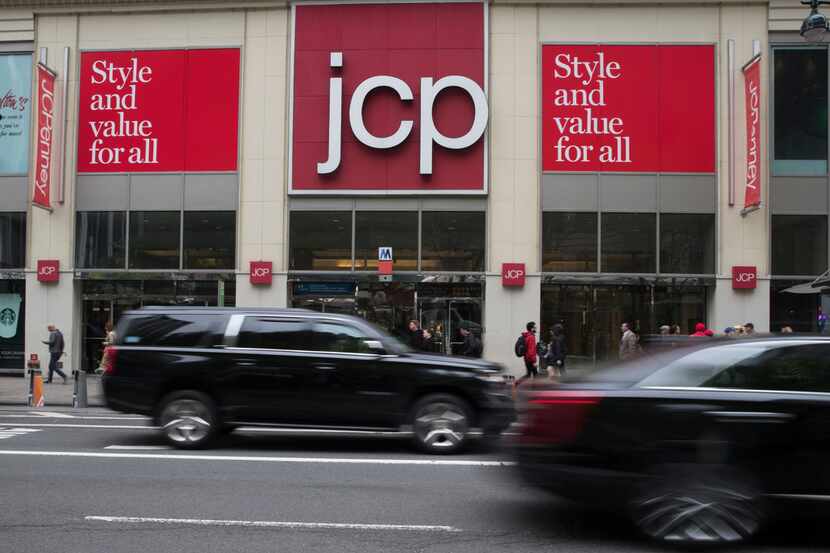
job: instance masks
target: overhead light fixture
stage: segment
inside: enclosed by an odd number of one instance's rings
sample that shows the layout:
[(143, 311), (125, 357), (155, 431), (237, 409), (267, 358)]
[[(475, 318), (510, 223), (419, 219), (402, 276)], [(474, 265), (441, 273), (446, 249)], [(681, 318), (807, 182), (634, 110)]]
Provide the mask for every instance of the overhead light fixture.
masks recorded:
[(819, 5), (830, 5), (830, 0), (802, 0), (800, 4), (810, 6), (811, 10), (810, 14), (804, 20), (801, 27), (800, 34), (807, 42), (816, 43), (823, 41), (828, 31), (828, 22), (826, 17), (818, 12)]

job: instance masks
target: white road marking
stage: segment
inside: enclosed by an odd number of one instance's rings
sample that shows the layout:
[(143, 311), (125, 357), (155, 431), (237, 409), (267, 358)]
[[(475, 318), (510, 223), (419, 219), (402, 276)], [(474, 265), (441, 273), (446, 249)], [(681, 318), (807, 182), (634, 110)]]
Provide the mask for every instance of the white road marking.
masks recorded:
[(33, 423), (31, 424), (27, 424), (27, 426), (46, 428), (81, 428), (104, 429), (128, 429), (151, 430), (156, 430), (160, 427), (155, 426), (139, 425), (105, 425), (83, 424), (46, 423)]
[(387, 465), (441, 466), (464, 467), (502, 467), (515, 466), (515, 462), (502, 460), (488, 461), (464, 459), (406, 459), (360, 458), (296, 457), (285, 457), (221, 455), (187, 454), (122, 453), (65, 451), (29, 450), (0, 450), (0, 455), (17, 456), (32, 456), (123, 459), (147, 459), (185, 461), (221, 461), (244, 462), (285, 463), (297, 463)]
[(237, 527), (255, 527), (301, 529), (331, 529), (354, 530), (405, 531), (440, 532), (461, 532), (461, 530), (452, 526), (438, 525), (369, 524), (353, 523), (309, 522), (275, 521), (218, 520), (212, 519), (163, 518), (153, 517), (87, 516), (84, 516), (85, 521), (125, 523), (140, 523), (186, 525)]
[[(70, 418), (78, 420), (134, 420), (149, 421), (150, 417), (136, 416), (94, 416), (66, 415), (60, 414), (54, 415), (50, 414), (49, 417), (60, 418)], [(40, 416), (25, 414), (0, 414), (0, 418), (25, 418), (29, 419), (34, 418), (40, 418)]]
[(29, 411), (29, 414), (34, 416), (56, 418), (74, 418), (73, 415), (62, 413), (57, 412), (41, 411)]
[(39, 429), (29, 428), (14, 427), (10, 428), (4, 427), (0, 427), (0, 439), (6, 439), (18, 436), (41, 431)]
[(168, 450), (173, 449), (169, 446), (159, 445), (111, 445), (104, 447), (104, 449), (111, 450)]

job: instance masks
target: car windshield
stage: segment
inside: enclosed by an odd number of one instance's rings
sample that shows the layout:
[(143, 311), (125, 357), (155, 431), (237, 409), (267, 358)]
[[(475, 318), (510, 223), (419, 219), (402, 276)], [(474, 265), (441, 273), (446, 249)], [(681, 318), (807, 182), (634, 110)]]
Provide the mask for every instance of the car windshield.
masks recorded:
[(676, 359), (639, 382), (640, 387), (662, 386), (681, 387), (698, 387), (703, 386), (724, 370), (728, 368), (764, 353), (769, 348), (761, 344), (754, 344), (750, 343), (700, 349)]

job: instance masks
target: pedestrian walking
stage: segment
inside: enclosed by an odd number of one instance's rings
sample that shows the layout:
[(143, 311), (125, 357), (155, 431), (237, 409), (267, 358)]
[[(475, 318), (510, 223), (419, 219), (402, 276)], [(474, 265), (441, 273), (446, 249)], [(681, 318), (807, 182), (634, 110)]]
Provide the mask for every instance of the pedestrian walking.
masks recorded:
[(95, 372), (102, 375), (108, 363), (108, 347), (114, 345), (116, 340), (116, 334), (111, 321), (107, 321), (105, 325), (105, 331), (106, 333), (105, 338), (102, 344), (103, 348), (99, 365)]
[(518, 339), (514, 348), (516, 355), (523, 358), (526, 372), (524, 376), (520, 377), (516, 382), (516, 387), (528, 378), (535, 378), (538, 373), (537, 365), (538, 359), (536, 333), (536, 323), (532, 321), (526, 324), (526, 329)]
[(411, 320), (408, 325), (409, 335), (409, 344), (412, 349), (418, 351), (428, 351), (429, 342), (430, 336), (428, 332), (421, 328), (420, 323), (416, 320)]
[(697, 322), (695, 326), (695, 332), (689, 336), (696, 337), (710, 337), (714, 335), (713, 331), (707, 329), (705, 324), (701, 322)]
[(51, 383), (53, 379), (53, 373), (58, 373), (63, 379), (64, 385), (67, 381), (66, 375), (58, 366), (58, 362), (64, 353), (64, 338), (60, 330), (56, 328), (54, 324), (48, 325), (49, 337), (48, 341), (41, 341), (49, 346), (50, 357), (48, 377), (45, 383)]
[(748, 322), (743, 325), (744, 327), (744, 333), (748, 336), (756, 335), (754, 327), (754, 323)]
[(565, 376), (566, 371), (565, 367), (565, 363), (567, 352), (564, 331), (564, 327), (560, 324), (555, 324), (550, 332), (550, 339), (544, 359), (548, 374), (552, 378)]
[(820, 305), (818, 308), (817, 322), (818, 332), (824, 335), (827, 324), (828, 319), (828, 315), (824, 313), (822, 308)]
[(621, 326), (622, 335), (620, 340), (619, 351), (619, 356), (621, 360), (626, 360), (636, 355), (640, 350), (639, 341), (637, 336), (630, 328), (629, 323), (625, 322)]
[(668, 325), (661, 325), (659, 329), (659, 334), (663, 336), (670, 335), (671, 333), (671, 327)]
[(464, 339), (461, 354), (462, 356), (480, 358), (482, 354), (482, 343), (471, 331), (467, 324), (463, 324), (460, 328), (460, 333)]

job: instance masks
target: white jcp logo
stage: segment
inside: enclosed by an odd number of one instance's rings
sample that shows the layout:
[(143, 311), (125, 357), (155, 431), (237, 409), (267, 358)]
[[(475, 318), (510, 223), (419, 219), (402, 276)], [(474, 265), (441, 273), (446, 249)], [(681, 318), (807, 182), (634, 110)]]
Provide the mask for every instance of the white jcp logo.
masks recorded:
[(271, 272), (269, 268), (265, 267), (258, 267), (254, 269), (252, 273), (254, 277), (263, 277), (268, 276)]
[(510, 280), (518, 279), (525, 275), (523, 269), (511, 269), (505, 271), (504, 276), (505, 279), (512, 279)]
[(756, 278), (754, 274), (750, 273), (739, 273), (736, 277), (736, 281), (739, 282), (749, 282), (755, 279)]
[(41, 267), (39, 274), (44, 276), (48, 276), (53, 274), (57, 271), (55, 267), (50, 265), (51, 266), (45, 266)]

